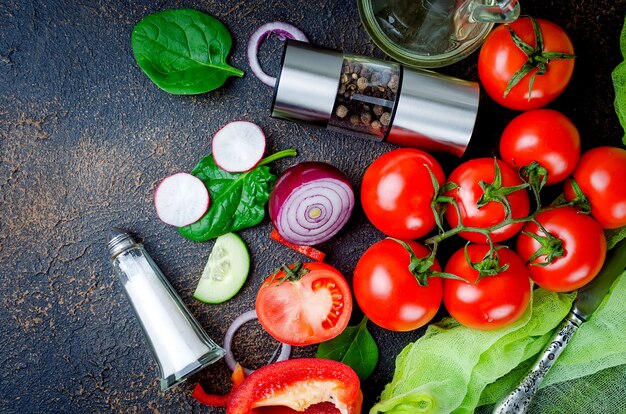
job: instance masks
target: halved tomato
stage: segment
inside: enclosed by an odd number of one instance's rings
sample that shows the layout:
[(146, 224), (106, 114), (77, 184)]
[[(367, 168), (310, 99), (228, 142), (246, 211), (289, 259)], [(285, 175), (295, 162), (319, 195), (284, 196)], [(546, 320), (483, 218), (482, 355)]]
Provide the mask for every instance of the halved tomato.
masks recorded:
[(268, 333), (278, 341), (297, 346), (316, 344), (333, 338), (340, 334), (348, 324), (352, 310), (352, 298), (348, 283), (338, 270), (327, 264), (315, 262), (315, 263), (296, 264), (290, 267), (285, 266), (279, 271), (264, 281), (257, 295), (256, 310), (259, 322)]

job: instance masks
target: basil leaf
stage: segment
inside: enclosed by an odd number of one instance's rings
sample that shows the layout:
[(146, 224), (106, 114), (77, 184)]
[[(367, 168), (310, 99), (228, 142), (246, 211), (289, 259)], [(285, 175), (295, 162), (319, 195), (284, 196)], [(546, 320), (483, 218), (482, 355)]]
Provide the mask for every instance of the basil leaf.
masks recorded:
[(208, 210), (200, 220), (190, 225), (179, 228), (179, 232), (185, 237), (194, 241), (205, 241), (218, 236), (253, 226), (261, 222), (265, 214), (265, 205), (269, 199), (270, 192), (276, 179), (267, 166), (259, 166), (252, 170), (241, 173), (230, 173), (219, 168), (215, 163), (213, 157), (209, 155), (201, 160), (191, 173), (202, 180), (207, 187), (210, 195), (211, 204)]
[(376, 344), (372, 336), (367, 329), (367, 319), (366, 316), (358, 326), (349, 326), (338, 336), (319, 345), (316, 355), (317, 358), (329, 359), (345, 363), (355, 370), (362, 382), (368, 378), (373, 372), (377, 364), (379, 352)]
[(221, 86), (229, 76), (243, 76), (243, 71), (230, 66), (225, 62), (232, 45), (232, 39), (226, 27), (216, 18), (193, 9), (177, 9), (152, 14), (140, 21), (133, 30), (131, 39), (134, 56), (139, 66), (156, 85), (167, 92), (174, 94), (198, 94), (213, 90)]

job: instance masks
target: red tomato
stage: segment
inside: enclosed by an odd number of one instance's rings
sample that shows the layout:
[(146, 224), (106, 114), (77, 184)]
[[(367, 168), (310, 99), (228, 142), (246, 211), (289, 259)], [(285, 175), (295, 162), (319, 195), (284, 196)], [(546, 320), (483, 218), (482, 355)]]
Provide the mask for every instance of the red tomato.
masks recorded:
[(341, 412), (335, 408), (342, 408), (346, 414), (360, 414), (361, 410), (362, 397), (359, 379), (356, 373), (348, 366), (340, 362), (315, 358), (305, 358), (282, 361), (265, 366), (255, 371), (246, 378), (244, 382), (233, 390), (229, 399), (226, 412), (230, 414), (275, 413), (304, 412), (309, 413), (318, 413)]
[[(530, 276), (539, 286), (545, 289), (558, 292), (565, 292), (574, 290), (586, 284), (594, 278), (600, 270), (604, 262), (606, 254), (606, 241), (601, 225), (592, 218), (570, 207), (565, 207), (542, 212), (536, 216), (537, 221), (552, 235), (562, 241), (563, 255), (554, 259), (550, 264), (544, 265), (547, 261), (544, 254), (526, 265)], [(545, 233), (533, 222), (528, 222), (525, 226), (517, 241), (517, 252), (526, 263), (541, 246), (540, 243), (525, 232), (545, 237)]]
[(384, 154), (372, 163), (364, 174), (361, 190), (361, 200), (364, 211), (369, 220), (382, 232), (389, 236), (401, 239), (414, 239), (423, 236), (432, 230), (436, 223), (431, 207), (431, 202), (434, 196), (434, 191), (430, 174), (428, 168), (432, 171), (440, 185), (444, 183), (445, 177), (440, 165), (432, 156), (420, 150), (408, 148), (401, 148)]
[[(442, 283), (440, 277), (432, 277), (428, 279), (428, 286), (421, 286), (414, 275), (409, 271), (410, 257), (406, 249), (396, 241), (389, 239), (385, 239), (371, 246), (362, 256), (356, 266), (353, 279), (354, 294), (359, 305), (365, 314), (371, 321), (384, 328), (395, 331), (408, 331), (416, 329), (428, 323), (435, 315), (440, 307), (442, 296)], [(408, 243), (418, 257), (423, 258), (431, 253), (424, 245), (410, 241)], [(436, 261), (431, 268), (436, 271), (442, 270)]]
[(536, 161), (548, 171), (547, 186), (563, 181), (573, 172), (580, 157), (580, 136), (576, 127), (569, 118), (559, 112), (549, 109), (540, 109), (523, 113), (512, 120), (505, 129), (502, 135), (500, 143), (500, 153), (503, 160), (517, 169)]
[[(449, 177), (449, 181), (456, 183), (459, 187), (450, 191), (446, 194), (453, 197), (457, 202), (460, 212), (462, 224), (470, 227), (487, 228), (498, 224), (505, 220), (506, 214), (503, 204), (499, 202), (491, 201), (478, 209), (477, 204), (484, 192), (480, 185), (481, 180), (488, 183), (494, 182), (495, 172), (494, 159), (488, 158), (481, 158), (465, 162), (455, 169)], [(513, 218), (526, 217), (529, 211), (529, 200), (527, 191), (522, 189), (508, 195), (507, 198), (511, 206)], [(503, 187), (517, 186), (523, 183), (514, 169), (504, 162), (497, 160), (501, 173)], [(490, 233), (493, 241), (497, 242), (508, 239), (514, 235), (523, 227), (523, 223), (517, 223), (504, 226)], [(457, 212), (453, 205), (449, 205), (446, 211), (445, 217), (451, 227), (455, 227), (459, 224)], [(479, 233), (473, 232), (464, 232), (459, 234), (466, 239), (478, 243), (487, 243), (486, 237)]]
[[(588, 199), (591, 205), (591, 215), (605, 228), (617, 228), (626, 225), (626, 149), (610, 147), (598, 147), (583, 154), (573, 174), (574, 178), (582, 191)], [(569, 181), (565, 185), (564, 192), (568, 201), (576, 197)]]
[(288, 278), (283, 270), (266, 279), (261, 286), (256, 299), (256, 310), (259, 322), (268, 333), (277, 340), (292, 345), (301, 346), (319, 343), (333, 338), (341, 333), (348, 324), (352, 309), (352, 300), (349, 285), (339, 271), (329, 265), (318, 262), (313, 262), (302, 265), (309, 272), (298, 278)]
[[(493, 30), (482, 45), (478, 61), (479, 77), (486, 91), (493, 100), (506, 107), (517, 110), (523, 110), (536, 109), (544, 106), (560, 95), (567, 85), (573, 73), (574, 59), (550, 59), (546, 65), (547, 69), (544, 74), (537, 74), (538, 68), (534, 69), (516, 84), (505, 98), (505, 91), (509, 82), (513, 76), (525, 63), (529, 61), (529, 57), (514, 43), (507, 27), (511, 28), (522, 40), (534, 49), (536, 45), (535, 36), (530, 18), (523, 17), (508, 25), (502, 25)], [(535, 19), (538, 23), (543, 38), (544, 52), (556, 52), (574, 54), (574, 49), (572, 43), (565, 31), (554, 23), (541, 19)], [(531, 92), (530, 85), (532, 74), (536, 74)]]
[[(467, 282), (454, 279), (444, 279), (443, 286), (443, 298), (444, 304), (449, 313), (460, 323), (468, 327), (483, 330), (490, 330), (499, 328), (509, 325), (521, 317), (529, 304), (531, 292), (531, 286), (527, 271), (521, 259), (511, 250), (505, 247), (497, 250), (499, 266), (510, 265), (506, 270), (493, 276), (485, 276), (479, 279), (479, 273), (469, 265), (466, 259), (464, 249), (458, 250), (450, 259), (445, 268), (445, 272), (454, 274), (467, 279)], [(468, 245), (467, 249), (471, 262), (477, 262), (484, 258), (490, 249), (487, 245)]]

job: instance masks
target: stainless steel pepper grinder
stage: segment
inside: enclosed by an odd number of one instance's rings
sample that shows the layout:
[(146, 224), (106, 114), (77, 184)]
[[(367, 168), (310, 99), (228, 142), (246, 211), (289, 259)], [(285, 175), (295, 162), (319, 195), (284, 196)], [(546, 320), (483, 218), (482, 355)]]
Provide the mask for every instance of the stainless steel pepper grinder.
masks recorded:
[(161, 375), (160, 384), (163, 391), (183, 381), (196, 372), (222, 358), (225, 351), (214, 343), (191, 314), (171, 285), (140, 243), (136, 242), (129, 234), (114, 227), (109, 233), (107, 245), (114, 270), (122, 284), (157, 364)]
[(414, 147), (429, 151), (445, 151), (461, 157), (464, 152), (472, 135), (479, 105), (479, 88), (478, 84), (427, 71), (407, 68), (398, 63), (348, 54), (292, 40), (287, 40), (280, 72), (275, 85), (272, 117), (315, 124), (336, 131), (377, 141), (385, 141), (402, 146)]

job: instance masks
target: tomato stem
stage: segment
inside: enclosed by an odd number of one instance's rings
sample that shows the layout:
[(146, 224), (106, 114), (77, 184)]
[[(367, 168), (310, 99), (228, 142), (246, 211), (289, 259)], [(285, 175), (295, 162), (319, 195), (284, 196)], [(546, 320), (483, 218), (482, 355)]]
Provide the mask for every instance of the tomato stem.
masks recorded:
[[(290, 267), (286, 264), (282, 264), (279, 268), (275, 270), (274, 274), (272, 276), (272, 282), (279, 280), (278, 286), (287, 281), (295, 282), (300, 280), (305, 274), (309, 273), (309, 269), (305, 268), (301, 262), (298, 262)], [(282, 271), (284, 273), (283, 277), (278, 278), (278, 274)]]
[(521, 179), (527, 183), (533, 194), (536, 202), (536, 210), (541, 210), (541, 205), (540, 192), (547, 182), (548, 176), (548, 170), (537, 162), (533, 160), (529, 165), (521, 167), (518, 171)]
[(519, 49), (527, 55), (528, 59), (510, 79), (504, 92), (502, 97), (506, 98), (510, 91), (526, 76), (530, 75), (528, 99), (530, 101), (532, 94), (532, 87), (536, 76), (545, 74), (548, 69), (548, 64), (551, 60), (560, 59), (572, 59), (576, 56), (568, 53), (556, 52), (548, 52), (544, 51), (543, 35), (540, 27), (536, 20), (530, 16), (522, 16), (530, 18), (535, 38), (535, 46), (534, 48), (524, 41), (507, 25), (506, 26), (513, 42)]
[(432, 270), (431, 268), (434, 263), (437, 250), (437, 244), (434, 245), (429, 255), (423, 258), (419, 258), (409, 244), (401, 240), (389, 237), (389, 239), (401, 244), (408, 253), (410, 257), (410, 262), (408, 268), (413, 275), (420, 286), (428, 286), (428, 277), (437, 277), (448, 278), (466, 281), (468, 280), (465, 279), (453, 274)]
[(580, 207), (582, 212), (586, 214), (591, 214), (591, 205), (588, 199), (581, 189), (574, 177), (570, 178), (570, 183), (575, 196), (567, 205), (575, 206)]
[[(533, 221), (544, 235), (543, 236), (530, 232), (523, 231), (522, 233), (536, 240), (540, 244), (540, 248), (529, 257), (526, 263), (529, 263), (534, 266), (546, 266), (553, 262), (558, 257), (562, 257), (564, 254), (563, 242), (557, 237), (548, 232), (535, 218)], [(538, 257), (545, 256), (545, 260), (543, 262), (533, 263)]]

